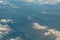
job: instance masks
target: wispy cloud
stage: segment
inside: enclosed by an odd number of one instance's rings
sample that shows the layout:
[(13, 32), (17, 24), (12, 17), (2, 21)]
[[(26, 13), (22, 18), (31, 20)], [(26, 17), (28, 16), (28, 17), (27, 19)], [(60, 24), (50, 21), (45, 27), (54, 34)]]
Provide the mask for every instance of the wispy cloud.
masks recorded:
[(21, 2), (34, 2), (34, 0), (21, 0)]
[(55, 14), (53, 12), (43, 11), (42, 10), (42, 14)]
[(47, 0), (42, 3), (44, 4), (52, 4), (50, 5), (54, 4), (58, 4), (56, 3), (60, 2), (60, 0)]
[(15, 37), (17, 38), (12, 38), (9, 40), (24, 40), (20, 37)]
[(60, 2), (60, 0), (20, 0), (23, 2), (32, 2), (40, 4), (55, 4), (59, 2)]

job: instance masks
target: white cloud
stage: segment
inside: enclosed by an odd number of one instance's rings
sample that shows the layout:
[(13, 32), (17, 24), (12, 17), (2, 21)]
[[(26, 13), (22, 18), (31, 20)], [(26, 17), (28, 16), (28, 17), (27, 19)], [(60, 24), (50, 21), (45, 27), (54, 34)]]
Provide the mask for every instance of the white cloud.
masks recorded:
[[(33, 23), (34, 26), (33, 27), (35, 30), (43, 30), (45, 38), (47, 36), (51, 35), (52, 37), (51, 40), (55, 39), (55, 40), (60, 40), (60, 31), (56, 30), (56, 29), (50, 29), (48, 27), (45, 26), (41, 26), (40, 24), (37, 23)], [(41, 33), (42, 31), (40, 31)], [(46, 31), (47, 30), (47, 31)], [(55, 38), (54, 38), (55, 37)], [(48, 39), (48, 38), (47, 38)], [(52, 39), (53, 38), (53, 39)]]
[(4, 2), (5, 1), (0, 1), (0, 4), (3, 4)]
[(57, 4), (59, 1), (60, 3), (60, 0), (47, 0), (42, 3), (44, 4), (52, 4), (50, 5)]
[(26, 2), (34, 2), (34, 0), (26, 0)]
[(48, 4), (53, 5), (57, 3), (53, 2), (45, 2), (42, 4)]
[(1, 19), (0, 22), (4, 23), (8, 23), (9, 22), (13, 23), (12, 19)]
[(42, 10), (42, 14), (55, 14), (53, 12), (43, 11)]
[(21, 0), (21, 2), (34, 2), (34, 0)]
[(48, 12), (44, 11), (42, 11), (42, 14), (48, 14)]
[(3, 0), (1, 0), (0, 3), (1, 4), (8, 4), (10, 2)]
[(45, 32), (45, 36), (52, 35), (53, 35), (57, 38), (54, 40), (60, 40), (60, 31), (53, 29), (48, 29), (48, 32)]
[(17, 38), (12, 38), (9, 40), (24, 40), (20, 37), (15, 37)]
[(60, 2), (60, 0), (51, 0), (51, 2)]
[[(0, 40), (1, 40), (1, 37), (2, 39), (5, 35), (9, 35), (7, 34), (12, 31), (12, 30), (8, 24), (5, 24), (11, 22), (12, 23), (13, 23), (12, 19), (0, 19)], [(4, 24), (2, 24), (3, 22)]]
[(39, 23), (33, 23), (33, 28), (37, 30), (47, 30), (49, 28), (47, 26), (43, 26), (38, 24)]
[(2, 37), (3, 39), (3, 36), (7, 35), (11, 30), (12, 29), (8, 26), (0, 24), (0, 39), (1, 40)]

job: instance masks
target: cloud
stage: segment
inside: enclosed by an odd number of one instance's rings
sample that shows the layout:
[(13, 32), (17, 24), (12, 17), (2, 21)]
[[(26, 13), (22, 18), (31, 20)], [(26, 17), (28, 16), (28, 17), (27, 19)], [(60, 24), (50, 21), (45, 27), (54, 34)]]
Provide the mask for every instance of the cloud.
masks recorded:
[(52, 0), (49, 2), (60, 2), (60, 0)]
[[(50, 38), (51, 40), (55, 39), (55, 40), (60, 40), (60, 31), (56, 29), (49, 29), (48, 26), (43, 26), (37, 23), (33, 23), (34, 26), (33, 27), (35, 30), (43, 30), (44, 34), (43, 34), (44, 36), (42, 36), (43, 37), (45, 36), (45, 38), (49, 39)], [(40, 34), (42, 31), (40, 31)], [(49, 36), (47, 37), (47, 36)], [(48, 38), (48, 37), (50, 37)]]
[(0, 24), (0, 39), (1, 40), (1, 38), (2, 38), (6, 35), (11, 31), (11, 28), (9, 26)]
[(17, 8), (19, 7), (15, 4), (11, 3), (7, 0), (2, 0), (1, 2), (0, 0), (0, 4), (10, 6), (12, 8)]
[(52, 35), (54, 35), (56, 39), (54, 40), (60, 40), (60, 31), (53, 29), (48, 29), (48, 32), (45, 32), (45, 36)]
[(40, 25), (37, 23), (33, 23), (33, 28), (37, 30), (44, 30), (49, 29), (47, 28), (49, 27)]
[(21, 0), (21, 2), (34, 2), (34, 0)]
[[(2, 38), (7, 35), (10, 34), (8, 33), (12, 31), (12, 30), (8, 24), (5, 24), (11, 22), (12, 23), (13, 23), (12, 19), (0, 19), (0, 39), (1, 40), (1, 38)], [(2, 24), (3, 22), (4, 24)]]
[(15, 37), (17, 38), (12, 38), (9, 40), (24, 40), (20, 37)]
[(0, 1), (0, 4), (3, 4), (4, 2), (5, 1)]
[(42, 3), (44, 4), (49, 4), (53, 5), (58, 3), (59, 1), (60, 3), (60, 0), (47, 0)]
[(42, 4), (48, 4), (53, 5), (57, 3), (53, 2), (45, 2)]
[(3, 0), (1, 0), (0, 3), (1, 4), (8, 4), (10, 2)]
[(42, 14), (54, 14), (56, 13), (46, 11), (42, 11)]
[(26, 2), (34, 2), (34, 0), (26, 0)]
[(42, 11), (42, 14), (50, 14), (48, 12), (44, 11)]
[(1, 19), (0, 22), (5, 23), (9, 23), (9, 22), (13, 23), (12, 19)]

